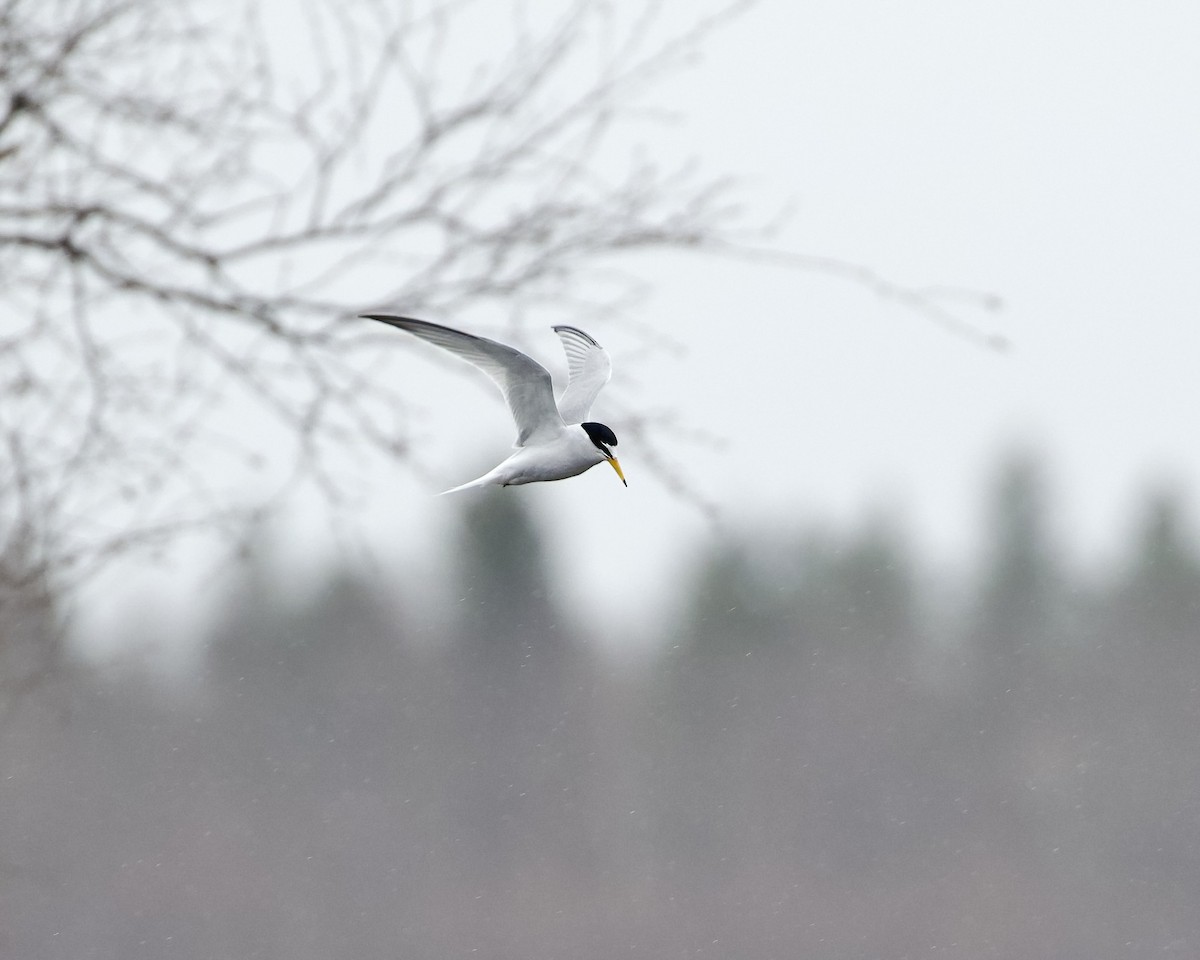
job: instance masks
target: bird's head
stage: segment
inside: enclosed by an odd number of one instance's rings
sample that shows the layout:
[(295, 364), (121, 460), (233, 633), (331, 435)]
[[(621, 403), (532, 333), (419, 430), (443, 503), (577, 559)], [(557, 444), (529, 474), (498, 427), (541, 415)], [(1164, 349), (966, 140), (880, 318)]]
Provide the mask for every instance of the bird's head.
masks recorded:
[(624, 485), (628, 486), (618, 460), (609, 447), (615, 447), (618, 443), (615, 433), (606, 425), (595, 422), (585, 422), (580, 425), (587, 434), (591, 441), (600, 451), (616, 472)]

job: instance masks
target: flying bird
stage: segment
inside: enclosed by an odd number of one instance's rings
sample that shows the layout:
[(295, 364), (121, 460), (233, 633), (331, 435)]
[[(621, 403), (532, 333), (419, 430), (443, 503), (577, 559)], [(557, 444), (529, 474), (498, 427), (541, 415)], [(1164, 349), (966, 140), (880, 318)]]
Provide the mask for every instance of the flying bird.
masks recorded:
[(610, 448), (617, 445), (617, 437), (607, 425), (586, 420), (596, 396), (611, 377), (611, 362), (606, 350), (588, 334), (572, 326), (554, 325), (568, 358), (568, 385), (556, 404), (550, 372), (529, 356), (505, 344), (427, 321), (384, 314), (366, 314), (361, 317), (389, 324), (446, 350), (477, 366), (497, 384), (509, 407), (517, 428), (516, 452), (481, 477), (443, 493), (493, 485), (506, 486), (564, 479), (578, 475), (600, 463), (608, 462), (627, 487), (621, 466)]

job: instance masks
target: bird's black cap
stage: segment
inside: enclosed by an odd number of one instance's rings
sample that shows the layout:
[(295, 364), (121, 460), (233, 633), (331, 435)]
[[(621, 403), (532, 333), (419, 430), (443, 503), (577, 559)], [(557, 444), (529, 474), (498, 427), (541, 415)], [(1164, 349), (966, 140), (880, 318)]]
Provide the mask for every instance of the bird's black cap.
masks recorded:
[(595, 444), (603, 449), (604, 445), (611, 446), (616, 446), (618, 442), (614, 432), (607, 426), (603, 424), (595, 422), (587, 422), (580, 424), (592, 441)]

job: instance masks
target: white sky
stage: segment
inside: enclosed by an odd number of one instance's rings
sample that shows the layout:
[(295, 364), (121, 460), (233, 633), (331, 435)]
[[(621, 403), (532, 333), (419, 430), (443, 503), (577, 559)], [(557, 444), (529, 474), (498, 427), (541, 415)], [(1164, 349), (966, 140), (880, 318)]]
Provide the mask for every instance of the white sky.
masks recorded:
[[(741, 175), (764, 220), (793, 200), (797, 210), (776, 243), (786, 249), (856, 261), (901, 284), (962, 286), (998, 293), (1008, 305), (1002, 315), (977, 315), (1016, 344), (1008, 355), (989, 353), (841, 279), (773, 267), (682, 256), (643, 257), (632, 266), (657, 286), (640, 315), (689, 349), (642, 359), (633, 371), (639, 402), (670, 408), (728, 442), (724, 449), (689, 448), (697, 486), (732, 520), (797, 527), (806, 521), (852, 522), (874, 506), (894, 507), (919, 543), (946, 560), (962, 557), (978, 533), (982, 492), (1002, 450), (1026, 440), (1045, 453), (1056, 490), (1060, 530), (1083, 559), (1107, 557), (1127, 529), (1133, 504), (1146, 486), (1166, 478), (1193, 492), (1200, 481), (1196, 420), (1200, 331), (1200, 4), (830, 2), (762, 5), (711, 38), (701, 65), (665, 89), (684, 119), (669, 135), (711, 172)], [(575, 480), (508, 491), (537, 505), (563, 532), (554, 545), (566, 596), (604, 614), (615, 640), (643, 635), (648, 619), (708, 533), (705, 521), (648, 477), (635, 445), (620, 447), (630, 489), (599, 468)], [(444, 389), (455, 406), (431, 423), (428, 461), (444, 471), (445, 486), (471, 478), (507, 453), (506, 411), (486, 391), (412, 348), (414, 389)], [(365, 480), (376, 506), (363, 512), (363, 526), (387, 556), (404, 557), (402, 578), (411, 583), (436, 581), (439, 569), (425, 558), (438, 550), (455, 505), (427, 496), (441, 487), (398, 473)], [(608, 346), (619, 369), (635, 341), (618, 327), (591, 331)], [(557, 341), (548, 330), (527, 346), (556, 372), (563, 365)], [(329, 533), (317, 519), (301, 553), (320, 556)], [(464, 410), (482, 422), (464, 430)], [(635, 388), (618, 377), (609, 391)]]
[[(1200, 9), (1191, 4), (808, 4), (762, 8), (719, 38), (698, 85), (693, 127), (713, 165), (746, 171), (767, 189), (799, 198), (799, 212), (780, 245), (857, 260), (902, 283), (960, 284), (998, 292), (1009, 305), (999, 322), (1017, 348), (1002, 358), (977, 351), (910, 316), (824, 278), (743, 269), (708, 288), (706, 268), (661, 294), (662, 319), (677, 315), (722, 342), (698, 343), (689, 366), (716, 364), (732, 355), (768, 374), (745, 378), (739, 394), (759, 409), (757, 423), (706, 406), (705, 417), (737, 438), (730, 458), (753, 468), (756, 497), (808, 511), (844, 508), (896, 483), (924, 529), (938, 542), (956, 545), (974, 521), (981, 478), (1003, 444), (1025, 436), (1046, 449), (1064, 491), (1069, 530), (1094, 537), (1111, 526), (1146, 479), (1169, 473), (1194, 484), (1200, 472), (1200, 448), (1192, 442), (1200, 292)], [(807, 461), (765, 458), (765, 445), (790, 426), (766, 420), (781, 414), (813, 454)], [(751, 480), (730, 461), (726, 485)]]
[[(983, 490), (1003, 449), (1027, 441), (1045, 453), (1056, 490), (1060, 530), (1083, 560), (1109, 555), (1128, 529), (1134, 503), (1146, 486), (1166, 479), (1194, 492), (1200, 480), (1197, 410), (1200, 384), (1200, 6), (1195, 4), (805, 2), (763, 6), (713, 39), (702, 68), (678, 83), (675, 97), (689, 119), (681, 130), (711, 169), (737, 171), (753, 183), (755, 198), (795, 199), (798, 207), (779, 246), (857, 261), (901, 283), (960, 285), (1000, 293), (1008, 307), (999, 317), (982, 314), (1016, 344), (1008, 355), (991, 354), (840, 280), (773, 268), (675, 258), (661, 274), (645, 318), (690, 344), (686, 358), (661, 362), (661, 388), (682, 411), (729, 441), (726, 451), (695, 457), (703, 488), (731, 515), (795, 524), (797, 518), (852, 521), (876, 504), (898, 508), (912, 533), (943, 558), (961, 557), (978, 533)], [(608, 610), (621, 590), (652, 596), (703, 524), (640, 481), (636, 450), (626, 450), (629, 492), (591, 475), (598, 507), (639, 574), (603, 579)], [(566, 486), (552, 497), (559, 516), (574, 515), (584, 494)], [(616, 566), (589, 555), (589, 567)]]

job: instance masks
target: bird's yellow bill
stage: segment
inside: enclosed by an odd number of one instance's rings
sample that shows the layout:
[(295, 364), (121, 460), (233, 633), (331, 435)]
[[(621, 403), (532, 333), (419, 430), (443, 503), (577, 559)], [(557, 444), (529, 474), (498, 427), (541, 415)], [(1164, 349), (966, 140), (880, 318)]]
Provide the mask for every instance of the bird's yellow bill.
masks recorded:
[(615, 457), (612, 457), (607, 460), (616, 472), (623, 484), (627, 487), (628, 485), (618, 461)]

